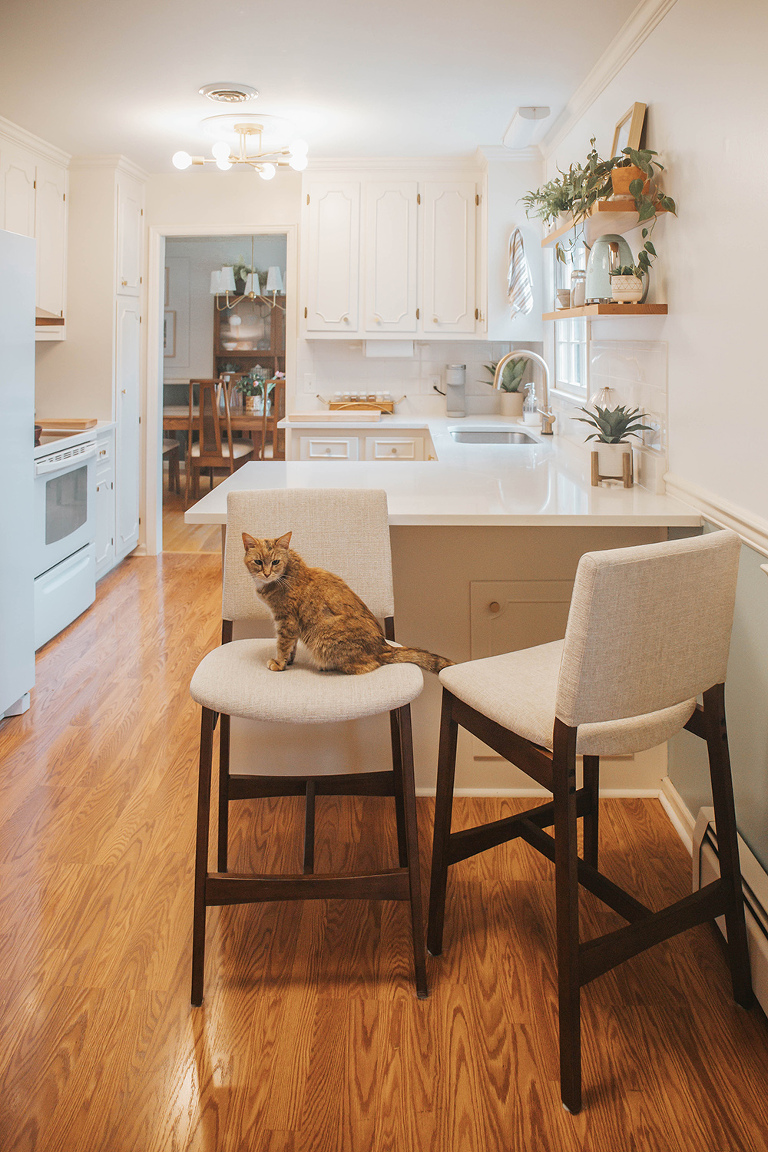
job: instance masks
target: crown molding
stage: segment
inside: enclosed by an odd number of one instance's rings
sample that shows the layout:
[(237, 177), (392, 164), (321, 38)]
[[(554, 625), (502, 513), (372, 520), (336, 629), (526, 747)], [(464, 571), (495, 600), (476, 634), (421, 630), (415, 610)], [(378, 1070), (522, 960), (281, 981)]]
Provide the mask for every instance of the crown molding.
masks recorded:
[(6, 138), (43, 158), (68, 166), (71, 159), (70, 154), (31, 133), (5, 118), (0, 117), (0, 134)]
[(642, 0), (585, 79), (569, 100), (565, 107), (539, 144), (543, 157), (548, 158), (573, 127), (584, 115), (598, 97), (627, 63), (676, 3), (676, 0)]
[(488, 162), (499, 162), (516, 163), (536, 161), (541, 161), (543, 157), (540, 147), (534, 144), (522, 148), (510, 149), (503, 145), (481, 145), (478, 149), (478, 155)]
[(103, 169), (109, 169), (123, 172), (141, 181), (146, 181), (149, 176), (147, 172), (125, 156), (117, 154), (105, 154), (89, 156), (73, 156), (70, 166), (72, 170)]
[(460, 155), (462, 156), (418, 157), (339, 157), (310, 159), (304, 175), (322, 172), (379, 171), (415, 171), (420, 172), (432, 170), (437, 171), (474, 169), (478, 163), (475, 155)]
[(673, 473), (667, 473), (664, 477), (667, 494), (696, 508), (704, 518), (719, 527), (733, 530), (740, 536), (744, 544), (761, 554), (768, 557), (768, 521), (753, 513), (720, 497), (714, 493)]

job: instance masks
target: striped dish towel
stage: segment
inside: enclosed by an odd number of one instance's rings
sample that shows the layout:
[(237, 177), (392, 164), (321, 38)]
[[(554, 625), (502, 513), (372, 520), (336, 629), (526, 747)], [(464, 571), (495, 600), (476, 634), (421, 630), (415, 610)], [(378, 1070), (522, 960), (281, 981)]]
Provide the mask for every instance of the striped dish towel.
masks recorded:
[(524, 250), (523, 239), (518, 227), (510, 234), (509, 245), (508, 292), (512, 318), (518, 314), (527, 315), (533, 310), (533, 297), (530, 271)]

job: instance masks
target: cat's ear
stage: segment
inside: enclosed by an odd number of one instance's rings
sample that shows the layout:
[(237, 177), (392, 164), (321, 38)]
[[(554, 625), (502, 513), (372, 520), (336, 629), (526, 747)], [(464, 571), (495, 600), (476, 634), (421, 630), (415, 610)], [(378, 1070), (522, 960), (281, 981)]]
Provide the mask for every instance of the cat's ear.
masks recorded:
[(251, 548), (255, 547), (257, 543), (256, 539), (244, 532), (242, 532), (242, 537), (244, 548), (246, 552)]
[(292, 532), (289, 531), (285, 534), (279, 538), (275, 539), (275, 545), (279, 547), (283, 548), (287, 550), (289, 548)]

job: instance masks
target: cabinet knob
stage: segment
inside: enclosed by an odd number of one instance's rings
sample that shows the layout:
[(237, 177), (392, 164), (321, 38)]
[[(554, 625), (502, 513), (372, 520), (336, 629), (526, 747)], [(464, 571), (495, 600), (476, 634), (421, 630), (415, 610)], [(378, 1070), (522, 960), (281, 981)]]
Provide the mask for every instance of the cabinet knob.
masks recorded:
[(380, 325), (382, 323), (382, 319), (381, 318), (378, 314), (374, 314), (374, 319), (376, 323)]
[(125, 287), (128, 283), (127, 279), (122, 279), (121, 281), (121, 285)]
[(349, 322), (349, 316), (350, 315), (346, 314), (342, 317), (342, 322), (346, 324), (350, 323)]
[(332, 454), (331, 453), (331, 449), (332, 448), (328, 447), (325, 449), (325, 453), (328, 455)]
[(433, 323), (437, 324), (438, 323), (439, 323), (438, 317), (434, 316), (433, 317)]
[(494, 614), (498, 614), (501, 610), (500, 603), (496, 601), (492, 601), (489, 605), (489, 610)]
[(397, 453), (397, 448), (393, 446), (391, 449), (391, 454), (396, 455)]

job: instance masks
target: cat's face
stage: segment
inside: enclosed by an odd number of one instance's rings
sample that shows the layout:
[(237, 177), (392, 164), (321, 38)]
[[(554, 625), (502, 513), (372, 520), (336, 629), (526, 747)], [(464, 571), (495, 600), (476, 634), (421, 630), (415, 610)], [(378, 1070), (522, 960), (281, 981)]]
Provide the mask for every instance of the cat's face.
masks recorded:
[(245, 552), (244, 561), (247, 569), (256, 580), (259, 586), (271, 583), (283, 576), (288, 560), (288, 550), (292, 533), (290, 531), (277, 539), (256, 539), (243, 531), (242, 536)]

